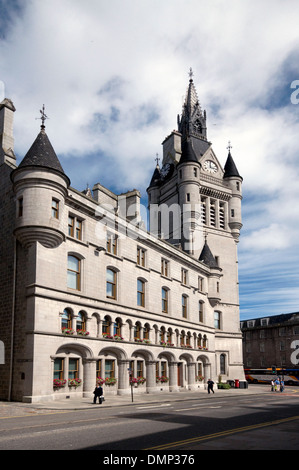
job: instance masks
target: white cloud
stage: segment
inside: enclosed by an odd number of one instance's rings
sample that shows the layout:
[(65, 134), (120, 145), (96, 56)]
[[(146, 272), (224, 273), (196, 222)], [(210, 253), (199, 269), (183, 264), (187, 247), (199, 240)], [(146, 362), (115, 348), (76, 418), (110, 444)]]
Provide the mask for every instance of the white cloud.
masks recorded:
[[(162, 154), (161, 142), (176, 126), (176, 115), (180, 113), (188, 82), (189, 66), (195, 71), (194, 80), (202, 107), (208, 111), (208, 136), (220, 161), (225, 164), (228, 140), (232, 141), (232, 154), (243, 178), (244, 204), (242, 237), (239, 245), (241, 276), (249, 285), (252, 272), (268, 277), (264, 279), (271, 292), (271, 276), (273, 252), (277, 253), (276, 271), (284, 272), (286, 255), (298, 250), (298, 207), (299, 146), (298, 142), (299, 106), (291, 103), (291, 81), (298, 79), (298, 0), (188, 0), (184, 2), (176, 0), (112, 0), (108, 3), (101, 0), (33, 0), (8, 2), (1, 0), (8, 12), (14, 11), (13, 22), (0, 21), (0, 82), (4, 83), (7, 96), (12, 99), (17, 109), (15, 116), (15, 149), (19, 158), (23, 157), (39, 131), (38, 117), (41, 106), (46, 104), (47, 133), (74, 187), (80, 190), (99, 181), (111, 189), (119, 192), (138, 187), (144, 195), (154, 169), (156, 153)], [(243, 311), (255, 311), (255, 302), (246, 296)], [(294, 260), (288, 257), (288, 277), (297, 267)], [(296, 311), (297, 295), (287, 305)], [(250, 268), (249, 275), (242, 266)]]

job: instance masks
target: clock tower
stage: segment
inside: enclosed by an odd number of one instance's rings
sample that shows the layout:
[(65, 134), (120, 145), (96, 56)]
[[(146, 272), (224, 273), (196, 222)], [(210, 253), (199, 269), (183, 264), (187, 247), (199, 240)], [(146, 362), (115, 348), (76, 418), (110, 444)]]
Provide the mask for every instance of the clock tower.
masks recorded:
[[(189, 81), (181, 115), (177, 119), (178, 127), (163, 142), (163, 157), (161, 165), (157, 164), (150, 185), (147, 190), (150, 213), (150, 231), (178, 247), (196, 259), (211, 264), (212, 257), (214, 266), (218, 266), (221, 271), (221, 280), (216, 290), (222, 285), (222, 290), (226, 289), (228, 302), (238, 303), (237, 246), (242, 225), (241, 216), (242, 186), (242, 178), (239, 174), (232, 156), (230, 143), (224, 166), (220, 163), (207, 136), (207, 118), (206, 111), (202, 111), (194, 84), (192, 71), (190, 70)], [(231, 290), (231, 280), (237, 288)], [(205, 255), (209, 251), (209, 262)]]

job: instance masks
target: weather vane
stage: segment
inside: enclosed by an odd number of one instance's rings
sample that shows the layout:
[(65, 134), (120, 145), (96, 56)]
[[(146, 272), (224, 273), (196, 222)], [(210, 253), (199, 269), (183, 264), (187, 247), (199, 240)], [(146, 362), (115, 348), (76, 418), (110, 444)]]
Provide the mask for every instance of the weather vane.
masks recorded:
[(41, 117), (39, 118), (35, 118), (37, 119), (41, 119), (42, 123), (42, 127), (41, 125), (42, 129), (46, 126), (44, 124), (46, 119), (49, 119), (47, 115), (45, 113), (45, 106), (44, 104), (41, 111), (40, 109)]
[(189, 73), (189, 77), (191, 81), (193, 78), (194, 73), (193, 72), (192, 68), (190, 66)]
[(156, 153), (156, 157), (155, 160), (157, 163), (157, 167), (159, 164), (159, 160), (160, 160), (158, 156), (158, 153)]
[(228, 143), (228, 147), (227, 148), (229, 151), (229, 153), (232, 148), (230, 140)]

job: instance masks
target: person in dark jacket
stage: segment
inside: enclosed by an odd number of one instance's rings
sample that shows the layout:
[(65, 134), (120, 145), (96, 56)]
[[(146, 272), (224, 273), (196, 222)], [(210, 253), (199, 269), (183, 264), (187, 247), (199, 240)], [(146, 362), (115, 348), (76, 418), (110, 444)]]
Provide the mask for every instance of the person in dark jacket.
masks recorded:
[(210, 378), (207, 383), (208, 384), (208, 388), (207, 388), (209, 395), (211, 391), (214, 393), (213, 387), (214, 383)]
[(99, 385), (97, 385), (93, 393), (94, 393), (94, 399), (93, 403), (96, 404), (97, 398), (99, 399), (99, 404), (102, 404), (102, 398), (101, 398), (103, 394), (103, 390), (101, 386)]

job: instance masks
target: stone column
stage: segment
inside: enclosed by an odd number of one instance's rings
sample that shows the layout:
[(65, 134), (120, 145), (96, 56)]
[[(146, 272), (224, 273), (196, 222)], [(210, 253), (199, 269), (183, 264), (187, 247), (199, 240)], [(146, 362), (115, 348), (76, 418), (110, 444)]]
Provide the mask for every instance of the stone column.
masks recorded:
[(129, 366), (129, 360), (119, 360), (118, 363), (118, 387), (117, 394), (120, 395), (125, 395), (130, 394), (129, 375), (129, 370), (128, 372)]
[(156, 377), (156, 361), (146, 361), (146, 390), (148, 394), (157, 390)]
[(196, 364), (195, 362), (191, 362), (187, 364), (188, 376), (188, 388), (189, 390), (193, 390), (196, 389), (195, 376), (195, 372)]
[(177, 376), (177, 362), (169, 362), (168, 367), (169, 365), (169, 390), (172, 391), (177, 391), (179, 390)]
[(96, 359), (83, 359), (83, 397), (89, 397), (91, 396), (96, 384)]

